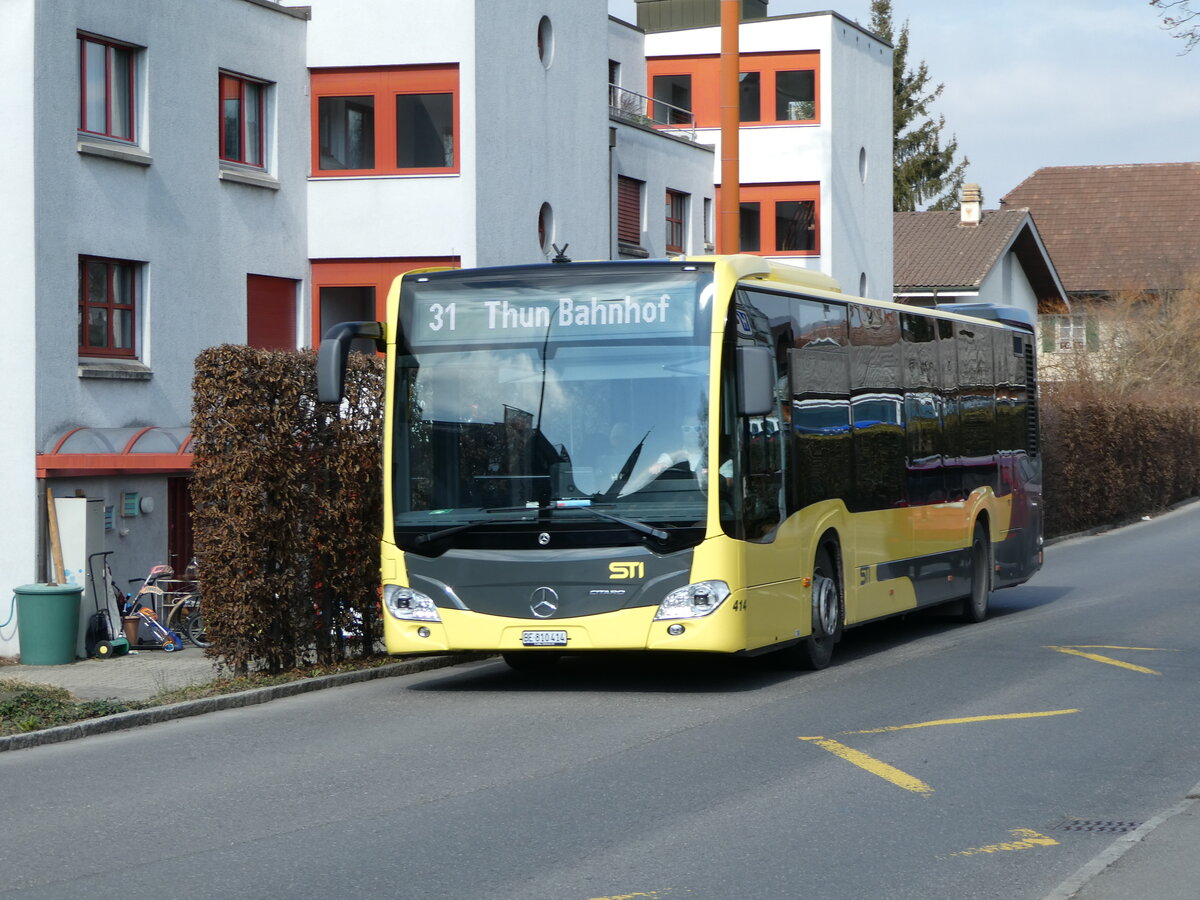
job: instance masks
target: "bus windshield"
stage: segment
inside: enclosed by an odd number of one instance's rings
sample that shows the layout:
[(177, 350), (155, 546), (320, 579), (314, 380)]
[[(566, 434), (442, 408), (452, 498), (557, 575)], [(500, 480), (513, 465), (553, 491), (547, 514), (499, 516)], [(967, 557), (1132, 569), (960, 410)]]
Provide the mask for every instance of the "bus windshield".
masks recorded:
[(568, 534), (605, 531), (611, 543), (633, 542), (703, 525), (705, 509), (712, 269), (695, 265), (639, 266), (636, 277), (627, 266), (563, 266), (563, 272), (445, 273), (407, 280), (401, 295), (401, 331), (397, 356), (392, 453), (394, 527), (398, 545), (415, 550), (430, 539), (464, 541), (475, 547), (505, 547), (514, 534), (551, 526)]

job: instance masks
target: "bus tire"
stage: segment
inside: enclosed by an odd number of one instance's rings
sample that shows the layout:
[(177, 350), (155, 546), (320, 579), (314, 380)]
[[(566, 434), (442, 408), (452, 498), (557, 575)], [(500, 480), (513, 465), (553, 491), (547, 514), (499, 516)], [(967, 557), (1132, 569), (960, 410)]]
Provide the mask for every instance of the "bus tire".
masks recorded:
[(990, 540), (984, 523), (980, 522), (976, 524), (971, 550), (971, 592), (962, 602), (958, 618), (964, 623), (971, 624), (983, 622), (987, 615), (990, 590), (992, 565)]
[(831, 662), (835, 644), (841, 639), (844, 620), (844, 603), (839, 573), (834, 561), (834, 554), (829, 546), (822, 546), (817, 555), (814, 566), (812, 590), (812, 634), (784, 651), (790, 668), (814, 671), (826, 668)]
[(531, 650), (533, 651), (510, 651), (502, 652), (501, 656), (506, 664), (515, 671), (525, 673), (540, 673), (548, 671), (556, 667), (561, 655), (556, 652)]

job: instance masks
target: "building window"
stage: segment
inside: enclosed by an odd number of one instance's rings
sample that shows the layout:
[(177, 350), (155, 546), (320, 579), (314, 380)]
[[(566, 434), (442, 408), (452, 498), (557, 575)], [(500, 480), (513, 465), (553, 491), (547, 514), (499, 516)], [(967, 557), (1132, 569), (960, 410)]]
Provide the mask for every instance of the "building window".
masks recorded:
[(314, 100), (313, 175), (360, 175), (450, 173), (459, 171), (460, 161), (456, 146), (458, 115), (458, 66), (432, 66), (313, 71), (311, 81)]
[(760, 88), (761, 76), (759, 72), (744, 72), (739, 74), (739, 122), (757, 122), (762, 119), (761, 110), (761, 92)]
[(220, 158), (225, 161), (260, 167), (264, 167), (265, 103), (267, 85), (262, 82), (226, 73), (220, 73), (219, 84), (221, 109), (220, 128)]
[(1094, 315), (1077, 314), (1075, 315), (1055, 315), (1039, 317), (1042, 331), (1042, 350), (1047, 353), (1060, 352), (1094, 352), (1100, 350), (1099, 321)]
[(320, 168), (327, 170), (363, 170), (375, 168), (374, 96), (353, 96), (349, 97), (326, 97), (319, 100), (320, 150)]
[(554, 217), (553, 210), (549, 203), (543, 203), (539, 209), (538, 222), (538, 238), (541, 251), (547, 255), (551, 252), (555, 238), (554, 229)]
[(78, 53), (80, 106), (79, 131), (131, 142), (135, 139), (135, 106), (136, 52), (133, 47), (93, 36), (78, 35)]
[(692, 76), (685, 75), (660, 75), (653, 78), (652, 85), (654, 106), (652, 120), (660, 124), (691, 124), (693, 119), (692, 112)]
[(780, 121), (809, 121), (816, 118), (815, 86), (815, 72), (811, 69), (797, 71), (776, 71), (775, 76), (775, 120)]
[(742, 185), (739, 190), (740, 198), (740, 248), (741, 252), (762, 253), (770, 256), (787, 255), (817, 255), (819, 251), (819, 184), (779, 184), (773, 185)]
[(618, 232), (617, 236), (619, 243), (638, 247), (641, 243), (641, 198), (644, 182), (623, 176), (618, 176)]
[(537, 47), (539, 59), (544, 68), (548, 69), (553, 62), (554, 48), (554, 36), (552, 24), (548, 17), (542, 16), (539, 22), (537, 30)]
[[(457, 268), (462, 265), (459, 257), (430, 257), (426, 258), (382, 258), (351, 261), (341, 260), (315, 260), (311, 261), (313, 309), (312, 320), (307, 326), (311, 331), (310, 344), (316, 347), (330, 328), (342, 322), (383, 320), (386, 316), (386, 297), (396, 276), (414, 269), (429, 268)], [(374, 340), (359, 338), (352, 342), (352, 349), (372, 354), (376, 352)]]
[(761, 238), (761, 204), (757, 202), (740, 202), (739, 215), (739, 251), (756, 253), (761, 251), (762, 247)]
[(453, 94), (448, 93), (431, 94), (401, 94), (396, 97), (396, 165), (397, 169), (449, 168), (454, 166)]
[(136, 313), (138, 301), (138, 285), (141, 263), (92, 257), (79, 257), (79, 301), (78, 324), (79, 353), (84, 356), (135, 357)]
[[(820, 121), (820, 51), (796, 51), (784, 53), (744, 53), (740, 55), (739, 94), (739, 122), (757, 125), (791, 125), (799, 122), (816, 124)], [(720, 126), (720, 55), (661, 57), (647, 60), (647, 73), (655, 102), (689, 109), (698, 128), (714, 128)], [(654, 121), (663, 124), (672, 124), (668, 118), (669, 106), (655, 110)]]
[(713, 234), (713, 202), (712, 198), (705, 197), (703, 200), (703, 239), (706, 252), (711, 252), (714, 243)]
[(666, 237), (665, 248), (668, 252), (683, 253), (684, 249), (686, 205), (687, 195), (678, 191), (666, 190)]

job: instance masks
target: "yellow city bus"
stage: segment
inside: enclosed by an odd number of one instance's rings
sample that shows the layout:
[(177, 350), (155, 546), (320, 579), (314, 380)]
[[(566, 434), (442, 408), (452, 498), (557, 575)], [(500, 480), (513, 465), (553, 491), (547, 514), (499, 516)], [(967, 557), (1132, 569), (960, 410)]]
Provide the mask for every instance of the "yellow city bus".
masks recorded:
[(350, 340), (371, 337), (387, 354), (381, 570), (387, 652), (494, 651), (515, 668), (541, 668), (564, 654), (610, 650), (685, 651), (751, 655), (771, 651), (798, 668), (826, 667), (845, 628), (926, 607), (945, 605), (968, 622), (985, 618), (990, 590), (1023, 583), (1042, 566), (1041, 484), (1033, 323), (1023, 310), (979, 304), (926, 309), (847, 296), (825, 275), (748, 255), (410, 272), (396, 279), (388, 298), (386, 323), (342, 323), (323, 340), (318, 364), (320, 400), (337, 402)]

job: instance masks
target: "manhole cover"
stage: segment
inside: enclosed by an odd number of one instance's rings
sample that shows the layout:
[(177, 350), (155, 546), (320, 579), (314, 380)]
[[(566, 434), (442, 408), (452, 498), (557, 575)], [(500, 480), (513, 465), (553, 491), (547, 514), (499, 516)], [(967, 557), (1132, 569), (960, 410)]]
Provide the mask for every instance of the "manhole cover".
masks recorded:
[(1143, 824), (1139, 822), (1112, 820), (1096, 820), (1073, 818), (1067, 818), (1054, 827), (1054, 830), (1077, 832), (1104, 833), (1113, 834), (1127, 833), (1135, 830)]

